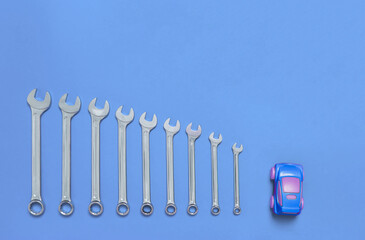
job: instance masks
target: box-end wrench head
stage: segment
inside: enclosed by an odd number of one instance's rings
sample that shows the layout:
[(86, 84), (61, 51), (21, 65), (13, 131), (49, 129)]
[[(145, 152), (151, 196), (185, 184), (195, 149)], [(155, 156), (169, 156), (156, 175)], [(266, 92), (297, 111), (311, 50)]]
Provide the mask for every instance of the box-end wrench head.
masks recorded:
[[(103, 210), (103, 206), (100, 200), (100, 121), (104, 118), (109, 114), (109, 105), (108, 101), (105, 101), (104, 108), (99, 110), (95, 105), (96, 101), (95, 97), (89, 104), (88, 110), (91, 116), (92, 122), (92, 199), (89, 205), (88, 209), (90, 214), (94, 216), (98, 216), (102, 214)], [(97, 212), (93, 212), (93, 206), (97, 206), (98, 210)]]
[(239, 148), (238, 149), (236, 142), (232, 147), (232, 148), (234, 160), (234, 207), (233, 211), (234, 215), (239, 215), (241, 212), (240, 204), (239, 189), (239, 176), (238, 159), (239, 154), (243, 151), (243, 147), (241, 144)]
[(174, 135), (180, 131), (180, 123), (178, 119), (175, 126), (171, 126), (170, 123), (170, 118), (169, 118), (165, 121), (164, 125), (164, 129), (166, 133), (166, 151), (167, 173), (167, 203), (165, 209), (166, 214), (170, 216), (175, 215), (177, 210), (177, 209), (174, 198), (174, 179), (173, 158), (173, 139)]
[(198, 125), (198, 129), (196, 130), (191, 130), (192, 124), (191, 122), (186, 128), (186, 132), (188, 136), (188, 151), (189, 157), (188, 155), (189, 165), (189, 204), (187, 208), (187, 213), (192, 216), (196, 215), (198, 212), (198, 207), (196, 203), (196, 193), (195, 172), (195, 142), (197, 138), (201, 135), (202, 130), (200, 125)]
[(127, 186), (126, 163), (126, 129), (127, 125), (133, 121), (134, 117), (134, 111), (132, 107), (128, 115), (122, 114), (123, 106), (120, 106), (117, 110), (115, 115), (118, 122), (118, 151), (119, 173), (119, 198), (116, 210), (117, 214), (121, 216), (126, 216), (129, 212), (129, 205), (127, 199)]
[(139, 122), (142, 128), (142, 145), (143, 167), (143, 203), (141, 207), (141, 213), (146, 216), (150, 216), (153, 212), (153, 206), (151, 202), (150, 181), (150, 170), (149, 147), (149, 135), (150, 131), (156, 127), (157, 123), (157, 118), (155, 114), (154, 113), (152, 121), (148, 121), (145, 119), (146, 113), (145, 111), (141, 116), (139, 120)]
[(218, 145), (222, 142), (222, 136), (223, 135), (219, 134), (219, 138), (217, 139), (214, 138), (214, 132), (212, 132), (209, 136), (210, 144), (211, 142), (211, 147), (212, 175), (212, 203), (211, 214), (215, 216), (220, 214), (220, 209), (218, 201), (218, 179), (217, 158), (217, 149)]
[[(32, 195), (31, 200), (28, 206), (28, 211), (34, 216), (39, 216), (43, 214), (44, 210), (44, 205), (41, 196), (41, 181), (40, 150), (40, 118), (43, 113), (48, 109), (51, 103), (51, 98), (49, 93), (47, 91), (43, 101), (38, 101), (35, 96), (37, 90), (33, 89), (29, 94), (27, 98), (27, 101), (31, 109), (32, 115)], [(39, 205), (41, 209), (37, 212), (32, 209), (35, 205)]]
[[(70, 162), (71, 160), (71, 136), (70, 138), (71, 132), (71, 119), (75, 114), (79, 112), (81, 106), (81, 102), (79, 97), (76, 98), (74, 105), (70, 105), (66, 103), (66, 100), (68, 95), (66, 92), (60, 99), (59, 103), (59, 107), (62, 111), (63, 125), (63, 138), (62, 169), (62, 197), (61, 202), (58, 209), (61, 215), (68, 216), (72, 214), (74, 210), (74, 207), (71, 200), (71, 178), (70, 174), (71, 166)], [(69, 211), (64, 210), (68, 205)]]

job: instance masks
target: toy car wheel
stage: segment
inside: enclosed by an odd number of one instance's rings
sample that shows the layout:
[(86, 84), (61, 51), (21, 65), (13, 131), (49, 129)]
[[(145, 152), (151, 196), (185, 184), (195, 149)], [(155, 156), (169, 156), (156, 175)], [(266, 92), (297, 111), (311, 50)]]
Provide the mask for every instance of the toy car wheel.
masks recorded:
[(270, 208), (272, 209), (274, 206), (274, 196), (271, 196), (270, 203)]
[(305, 208), (304, 207), (304, 199), (302, 197), (301, 202), (301, 209)]
[(270, 173), (270, 179), (273, 180), (275, 179), (275, 167), (272, 167)]

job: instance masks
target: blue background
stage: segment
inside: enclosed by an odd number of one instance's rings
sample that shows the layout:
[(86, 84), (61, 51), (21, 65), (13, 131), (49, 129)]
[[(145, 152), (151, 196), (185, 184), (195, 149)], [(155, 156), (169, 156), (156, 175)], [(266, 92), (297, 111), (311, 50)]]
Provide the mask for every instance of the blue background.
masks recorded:
[[(106, 238), (209, 239), (362, 239), (365, 233), (364, 182), (365, 116), (365, 1), (272, 1), (268, 0), (250, 1), (108, 1), (17, 1), (1, 1), (0, 8), (0, 68), (2, 113), (0, 146), (1, 150), (0, 186), (2, 192), (1, 201), (0, 239), (101, 239)], [(306, 174), (304, 185), (305, 208), (299, 217), (274, 217), (269, 208), (269, 200), (273, 189), (268, 170), (277, 162), (303, 163)], [(51, 92), (52, 106), (42, 117), (42, 196), (46, 206), (45, 214), (38, 218), (30, 216), (27, 209), (31, 194), (31, 113), (26, 101), (27, 94), (34, 88), (38, 89), (38, 96), (42, 99), (46, 91)], [(80, 95), (83, 106), (72, 122), (72, 199), (75, 205), (75, 213), (69, 218), (61, 217), (57, 210), (61, 197), (62, 120), (58, 102), (63, 93), (69, 93), (70, 104)], [(87, 107), (94, 96), (98, 98), (97, 106), (101, 107), (106, 99), (110, 102), (111, 112), (101, 125), (101, 197), (106, 211), (98, 218), (90, 216), (87, 209), (91, 196), (91, 123)], [(119, 217), (115, 211), (118, 197), (117, 142), (117, 122), (113, 114), (121, 104), (127, 113), (132, 106), (136, 113), (135, 121), (127, 129), (128, 195), (131, 211), (126, 218)], [(157, 128), (151, 132), (151, 169), (152, 201), (155, 207), (153, 215), (148, 218), (141, 216), (142, 184), (141, 133), (138, 118), (145, 110), (149, 120), (154, 112), (158, 118)], [(175, 194), (178, 212), (173, 218), (163, 213), (166, 202), (166, 173), (164, 120), (169, 117), (181, 121), (182, 129), (175, 137)], [(203, 133), (196, 143), (197, 201), (200, 212), (192, 218), (186, 214), (188, 199), (188, 171), (186, 125), (191, 122), (202, 125)], [(210, 145), (207, 136), (213, 131), (224, 135), (218, 153), (220, 216), (214, 217), (210, 214), (211, 188)], [(239, 216), (233, 216), (233, 164), (231, 147), (234, 142), (245, 145), (240, 161), (241, 203), (243, 213)]]

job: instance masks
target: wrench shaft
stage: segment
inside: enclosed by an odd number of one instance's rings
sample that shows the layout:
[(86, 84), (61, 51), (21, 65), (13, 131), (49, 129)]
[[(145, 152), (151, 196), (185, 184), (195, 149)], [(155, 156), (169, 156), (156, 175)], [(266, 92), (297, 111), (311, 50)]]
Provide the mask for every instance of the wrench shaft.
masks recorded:
[(173, 204), (175, 203), (174, 196), (174, 179), (173, 160), (173, 134), (169, 133), (167, 133), (166, 136), (166, 150), (167, 170), (167, 204)]
[(239, 185), (239, 164), (238, 159), (239, 161), (238, 153), (235, 153), (234, 156), (234, 195), (235, 207), (238, 208), (240, 207), (240, 202)]
[(119, 202), (123, 202), (126, 203), (127, 201), (127, 185), (126, 180), (127, 182), (126, 175), (126, 125), (118, 121), (118, 134), (119, 138), (118, 142), (119, 146), (118, 145), (119, 163)]
[(71, 116), (65, 112), (62, 113), (63, 117), (63, 142), (62, 147), (63, 145), (62, 158), (62, 201), (67, 200), (67, 201), (71, 201), (70, 184), (70, 156), (71, 158), (70, 150), (71, 144), (70, 146), (71, 122)]
[(92, 116), (92, 197), (91, 201), (100, 201), (100, 123), (100, 119), (94, 116)]
[(41, 174), (40, 143), (40, 130), (41, 132), (40, 125), (40, 119), (42, 112), (41, 110), (35, 109), (32, 108), (32, 195), (31, 200), (41, 200)]
[(196, 189), (195, 170), (195, 139), (189, 136), (188, 139), (188, 145), (189, 165), (189, 204), (196, 204)]
[(150, 155), (149, 148), (150, 150), (149, 141), (149, 136), (150, 130), (146, 128), (142, 127), (142, 139), (143, 169), (143, 202), (145, 203), (149, 203), (151, 202), (150, 183)]
[(217, 206), (219, 205), (218, 198), (218, 182), (217, 163), (217, 145), (213, 145), (212, 143), (211, 150), (211, 155), (212, 173), (212, 200), (213, 206)]

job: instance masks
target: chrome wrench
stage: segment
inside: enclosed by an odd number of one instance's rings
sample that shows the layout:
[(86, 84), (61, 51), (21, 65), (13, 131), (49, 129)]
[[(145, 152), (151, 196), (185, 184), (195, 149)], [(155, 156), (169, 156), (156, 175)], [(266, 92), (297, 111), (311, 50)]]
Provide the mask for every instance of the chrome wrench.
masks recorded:
[[(62, 112), (62, 129), (63, 134), (62, 139), (63, 143), (62, 144), (62, 197), (61, 202), (58, 209), (61, 215), (68, 216), (72, 214), (74, 209), (73, 205), (71, 201), (71, 176), (70, 178), (71, 165), (71, 120), (73, 116), (79, 112), (81, 104), (79, 97), (76, 98), (75, 104), (71, 106), (66, 103), (67, 94), (64, 94), (61, 98), (59, 102), (59, 107)], [(65, 212), (65, 206), (68, 206), (70, 210)]]
[[(34, 89), (28, 94), (27, 101), (31, 109), (32, 117), (32, 195), (31, 200), (28, 206), (28, 211), (34, 216), (39, 216), (43, 214), (44, 210), (44, 205), (41, 196), (41, 143), (41, 138), (40, 134), (41, 128), (41, 123), (40, 119), (42, 114), (49, 108), (51, 102), (51, 98), (49, 93), (47, 91), (43, 101), (39, 101), (35, 99), (36, 89)], [(40, 206), (40, 211), (34, 211), (33, 208), (36, 204)]]
[(139, 120), (142, 130), (142, 146), (143, 168), (143, 203), (141, 207), (141, 211), (143, 215), (148, 216), (150, 216), (153, 212), (153, 206), (151, 202), (150, 177), (150, 153), (149, 140), (150, 131), (156, 127), (157, 123), (157, 118), (155, 114), (154, 113), (152, 121), (148, 121), (145, 119), (146, 113), (146, 112), (141, 115), (141, 116)]
[(168, 123), (170, 123), (170, 118), (169, 118), (165, 121), (164, 125), (164, 129), (166, 133), (166, 152), (167, 174), (167, 204), (165, 210), (166, 214), (170, 216), (172, 216), (176, 214), (177, 209), (175, 204), (174, 193), (174, 175), (173, 160), (174, 156), (173, 151), (173, 138), (175, 134), (179, 132), (180, 128), (180, 123), (178, 119), (175, 126), (172, 126)]
[(192, 123), (191, 123), (186, 127), (186, 132), (188, 136), (188, 148), (189, 170), (189, 204), (187, 209), (187, 213), (192, 216), (197, 214), (198, 212), (198, 207), (196, 203), (196, 196), (195, 165), (195, 142), (197, 138), (201, 135), (201, 126), (199, 125), (197, 130), (195, 131), (191, 129)]
[(126, 166), (126, 129), (127, 125), (133, 121), (134, 117), (134, 111), (132, 107), (128, 115), (122, 114), (122, 110), (123, 106), (120, 106), (116, 112), (116, 118), (118, 122), (118, 145), (119, 179), (119, 199), (116, 210), (118, 215), (123, 216), (128, 215), (129, 211), (129, 205), (127, 199), (127, 187)]
[(220, 209), (218, 199), (218, 179), (217, 158), (217, 149), (222, 140), (222, 138), (221, 134), (219, 134), (219, 138), (217, 139), (214, 138), (214, 132), (212, 132), (209, 137), (209, 138), (211, 145), (211, 152), (212, 182), (212, 206), (211, 211), (212, 215), (216, 216), (220, 213)]
[[(92, 196), (91, 201), (88, 208), (91, 215), (95, 216), (99, 216), (103, 211), (103, 206), (100, 200), (100, 124), (101, 120), (107, 116), (109, 112), (109, 104), (106, 100), (103, 109), (99, 109), (95, 107), (96, 97), (90, 103), (88, 109), (91, 116), (92, 124)], [(95, 207), (99, 209), (97, 211), (93, 211), (93, 206), (97, 206)]]
[(241, 213), (240, 202), (239, 183), (239, 154), (243, 151), (243, 147), (242, 145), (238, 148), (235, 146), (237, 145), (235, 142), (234, 145), (232, 147), (234, 162), (234, 208), (233, 212), (235, 215), (239, 215)]

